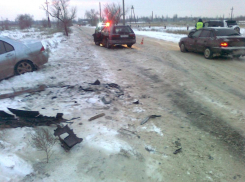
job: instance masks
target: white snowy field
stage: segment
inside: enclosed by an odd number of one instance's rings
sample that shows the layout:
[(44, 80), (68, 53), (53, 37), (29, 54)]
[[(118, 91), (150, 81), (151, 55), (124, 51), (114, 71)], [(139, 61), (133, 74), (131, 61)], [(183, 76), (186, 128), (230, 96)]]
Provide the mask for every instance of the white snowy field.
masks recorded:
[[(54, 89), (49, 88), (45, 91), (36, 95), (26, 94), (14, 98), (0, 99), (0, 109), (9, 113), (8, 108), (40, 111), (41, 114), (48, 116), (54, 116), (59, 112), (64, 113), (64, 119), (71, 119), (81, 115), (81, 110), (85, 110), (82, 120), (86, 120), (95, 113), (89, 111), (89, 109), (95, 107), (99, 108), (104, 106), (99, 97), (91, 93), (85, 97), (79, 93), (70, 91), (66, 88), (55, 88), (55, 86), (70, 85), (83, 85), (85, 82), (90, 83), (99, 78), (101, 81), (109, 83), (114, 81), (114, 75), (102, 71), (106, 66), (102, 59), (100, 64), (96, 59), (99, 53), (91, 46), (87, 46), (92, 40), (88, 39), (81, 42), (80, 38), (73, 34), (68, 38), (59, 33), (48, 35), (34, 28), (23, 31), (18, 30), (1, 32), (0, 35), (7, 36), (18, 40), (31, 39), (37, 39), (41, 40), (44, 46), (51, 51), (49, 62), (43, 66), (40, 70), (0, 81), (0, 94), (10, 93), (14, 90), (20, 90), (22, 87), (29, 88), (44, 84), (48, 86), (54, 86)], [(53, 158), (63, 161), (63, 165), (57, 166), (53, 164), (56, 168), (55, 172), (51, 166), (48, 173), (44, 175), (42, 179), (36, 180), (45, 182), (48, 181), (72, 181), (67, 174), (71, 174), (75, 172), (71, 165), (79, 165), (79, 159), (90, 155), (89, 148), (97, 148), (108, 153), (117, 153), (122, 149), (133, 152), (133, 150), (131, 146), (115, 137), (117, 130), (109, 129), (101, 123), (101, 124), (90, 126), (85, 122), (81, 129), (79, 124), (74, 125), (74, 130), (78, 137), (83, 137), (84, 141), (75, 148), (70, 154), (66, 154), (59, 145), (55, 146), (54, 151), (57, 155)], [(7, 182), (9, 181), (14, 182), (23, 180), (26, 176), (30, 175), (36, 171), (38, 167), (31, 165), (43, 161), (44, 154), (38, 151), (30, 145), (30, 136), (36, 131), (32, 128), (23, 127), (14, 129), (0, 130), (0, 181)], [(164, 31), (141, 31), (135, 30), (136, 35), (142, 35), (173, 42), (178, 42), (180, 38), (186, 35), (171, 34)], [(163, 133), (154, 124), (148, 128), (143, 127), (142, 130), (154, 131), (163, 137)], [(84, 181), (93, 181), (91, 176), (83, 176)], [(167, 27), (172, 30), (184, 29), (187, 27)], [(50, 98), (59, 95), (60, 100), (57, 101)], [(73, 181), (79, 180), (82, 175), (77, 177)], [(244, 28), (240, 31), (245, 34)], [(81, 147), (85, 153), (80, 152)], [(135, 108), (137, 112), (141, 108)], [(50, 127), (51, 131), (56, 128)], [(61, 157), (66, 155), (67, 159)], [(85, 62), (82, 60), (90, 60)], [(89, 73), (95, 73), (90, 75)]]
[[(187, 30), (187, 27), (177, 27), (169, 26), (171, 27), (166, 27), (166, 30), (165, 27), (142, 27), (135, 29), (134, 30), (135, 34), (138, 35), (148, 36), (149, 37), (159, 39), (176, 43), (180, 42), (179, 41), (182, 37), (186, 37), (188, 35), (183, 34), (179, 34), (169, 33), (166, 31), (173, 31), (171, 32), (182, 30)], [(241, 31), (241, 35), (245, 36), (245, 29), (243, 28), (241, 28), (240, 33)], [(195, 27), (189, 27), (189, 30), (193, 29)]]

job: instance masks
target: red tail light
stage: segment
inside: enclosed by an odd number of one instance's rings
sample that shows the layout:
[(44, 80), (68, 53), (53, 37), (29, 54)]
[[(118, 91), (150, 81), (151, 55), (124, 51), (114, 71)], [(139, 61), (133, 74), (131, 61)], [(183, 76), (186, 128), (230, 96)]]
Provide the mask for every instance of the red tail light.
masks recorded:
[(222, 47), (228, 47), (228, 43), (226, 42), (221, 42), (220, 45)]
[(42, 45), (41, 51), (40, 49), (41, 52), (45, 51), (45, 49)]
[(133, 33), (129, 34), (130, 37), (135, 38), (135, 34)]

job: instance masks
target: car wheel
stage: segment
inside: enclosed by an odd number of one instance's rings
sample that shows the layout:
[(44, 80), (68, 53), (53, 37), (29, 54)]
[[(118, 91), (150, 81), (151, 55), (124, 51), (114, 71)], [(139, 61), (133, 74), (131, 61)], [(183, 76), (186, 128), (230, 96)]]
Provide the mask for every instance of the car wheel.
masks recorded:
[(133, 46), (131, 44), (127, 44), (127, 47), (131, 48)]
[(35, 67), (31, 61), (23, 60), (25, 61), (20, 61), (20, 62), (16, 64), (15, 69), (15, 74), (19, 75), (22, 74), (26, 73), (27, 72), (31, 72), (35, 70)]
[(184, 44), (185, 43), (181, 43), (181, 44), (180, 48), (181, 52), (187, 52), (187, 50)]
[(110, 49), (109, 41), (107, 37), (106, 42), (106, 48), (109, 49)]
[(209, 59), (213, 57), (213, 54), (211, 50), (209, 49), (211, 48), (206, 48), (204, 51), (204, 57), (207, 59)]
[(237, 26), (234, 30), (237, 31), (240, 35), (240, 28), (238, 27)]

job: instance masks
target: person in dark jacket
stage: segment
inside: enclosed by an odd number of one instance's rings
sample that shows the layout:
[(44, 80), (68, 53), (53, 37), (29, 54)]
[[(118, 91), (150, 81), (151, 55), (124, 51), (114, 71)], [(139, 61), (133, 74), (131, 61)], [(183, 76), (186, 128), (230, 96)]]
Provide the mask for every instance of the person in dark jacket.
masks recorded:
[(201, 29), (199, 28), (203, 28), (203, 23), (202, 19), (199, 19), (198, 22), (197, 21), (195, 28), (196, 26), (196, 30)]

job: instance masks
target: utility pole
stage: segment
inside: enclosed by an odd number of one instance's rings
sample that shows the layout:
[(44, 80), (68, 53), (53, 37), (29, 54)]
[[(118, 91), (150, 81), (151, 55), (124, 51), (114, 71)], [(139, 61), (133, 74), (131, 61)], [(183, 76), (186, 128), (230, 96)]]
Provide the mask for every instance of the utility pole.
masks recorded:
[(232, 19), (233, 10), (234, 10), (232, 6), (231, 13), (231, 21)]
[(100, 18), (99, 22), (101, 22), (101, 3), (99, 3), (100, 14)]
[(152, 23), (153, 21), (153, 10), (152, 12)]
[(48, 26), (50, 29), (51, 25), (48, 11), (48, 3), (50, 3), (46, 0), (46, 3), (45, 3), (47, 6), (47, 10), (48, 22)]
[(123, 1), (123, 24), (125, 27), (125, 11), (124, 0)]

